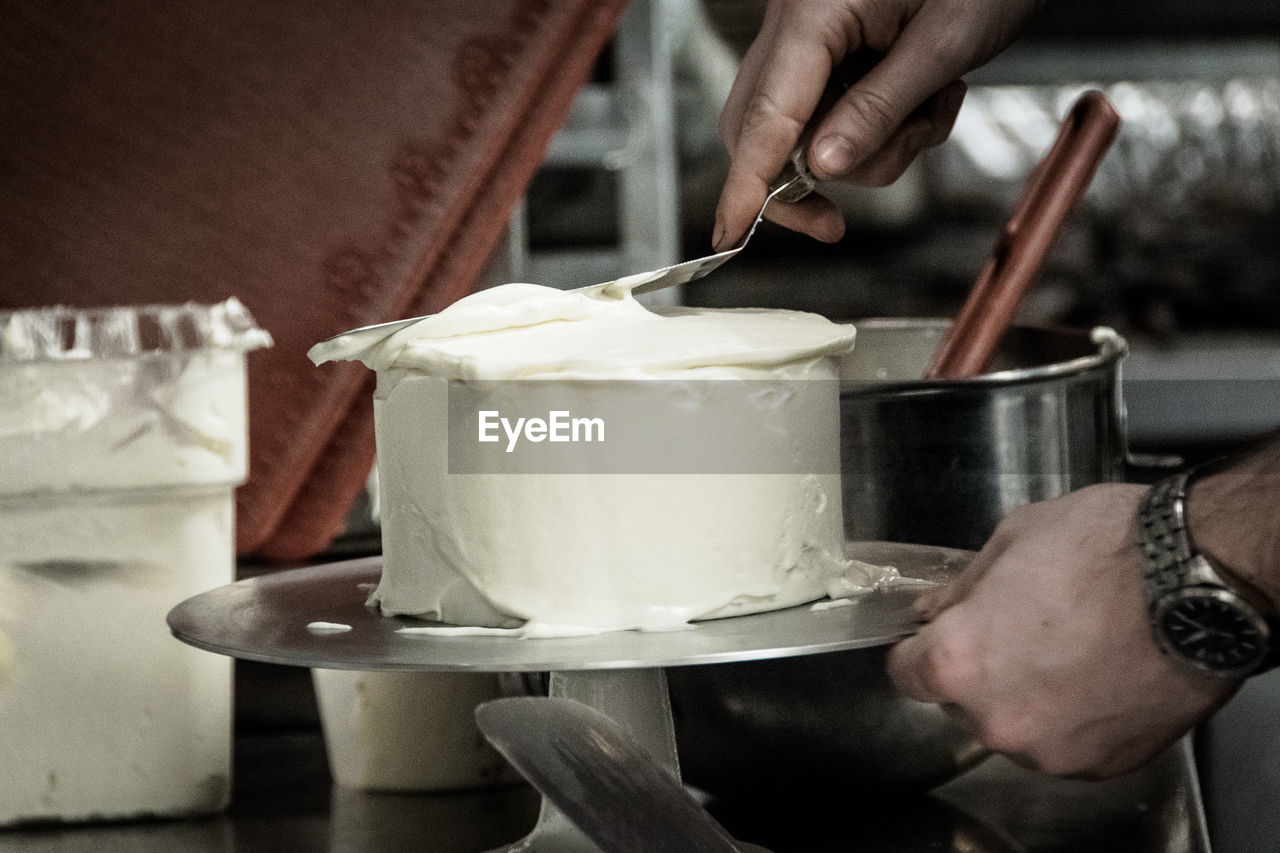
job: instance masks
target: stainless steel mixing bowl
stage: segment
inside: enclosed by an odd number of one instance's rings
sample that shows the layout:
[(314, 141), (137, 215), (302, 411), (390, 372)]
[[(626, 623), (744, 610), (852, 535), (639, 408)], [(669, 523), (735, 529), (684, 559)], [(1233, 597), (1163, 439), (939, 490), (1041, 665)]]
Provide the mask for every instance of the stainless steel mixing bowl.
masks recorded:
[[(1123, 477), (1125, 448), (1119, 369), (1127, 345), (1114, 331), (1016, 328), (1007, 336), (993, 373), (952, 383), (919, 380), (946, 325), (946, 320), (893, 319), (858, 322), (858, 344), (842, 366), (841, 418), (843, 499), (847, 537), (977, 549), (1011, 508), (1099, 482)], [(793, 658), (670, 669), (668, 673), (683, 771), (688, 782), (725, 797), (815, 798), (865, 793), (889, 795), (926, 790), (956, 776), (982, 758), (985, 752), (936, 706), (902, 698), (884, 673), (886, 647)]]
[(1126, 451), (1119, 365), (1128, 347), (1111, 329), (1014, 328), (1006, 335), (992, 373), (951, 383), (920, 380), (948, 320), (890, 319), (859, 322), (857, 343), (841, 365), (841, 454), (845, 532), (851, 540), (872, 539), (979, 549), (1007, 511), (1024, 504), (1054, 497), (1093, 483), (1120, 480), (1124, 473)]

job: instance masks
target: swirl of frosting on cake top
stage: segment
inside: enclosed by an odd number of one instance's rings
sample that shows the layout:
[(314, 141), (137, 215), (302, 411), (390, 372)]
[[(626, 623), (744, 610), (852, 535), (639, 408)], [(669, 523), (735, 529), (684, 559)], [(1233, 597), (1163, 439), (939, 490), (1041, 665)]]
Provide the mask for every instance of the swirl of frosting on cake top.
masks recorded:
[(812, 313), (774, 309), (719, 309), (675, 308), (652, 312), (635, 299), (627, 285), (638, 284), (639, 276), (602, 288), (566, 290), (526, 283), (507, 284), (473, 293), (439, 312), (388, 335), (384, 329), (358, 330), (315, 345), (308, 354), (316, 364), (336, 360), (360, 360), (373, 369), (410, 368), (451, 379), (484, 380), (563, 376), (642, 377), (707, 367), (764, 368), (846, 352), (854, 344), (854, 326), (838, 324)]

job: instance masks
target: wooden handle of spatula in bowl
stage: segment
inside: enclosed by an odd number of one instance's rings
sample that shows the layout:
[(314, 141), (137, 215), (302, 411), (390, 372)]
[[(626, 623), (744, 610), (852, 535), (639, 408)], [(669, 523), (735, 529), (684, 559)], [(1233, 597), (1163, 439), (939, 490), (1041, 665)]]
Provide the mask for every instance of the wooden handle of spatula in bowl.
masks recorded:
[(992, 254), (951, 327), (935, 352), (925, 379), (958, 379), (980, 374), (988, 368), (1003, 335), (1014, 320), (1020, 304), (1062, 229), (1065, 219), (1083, 195), (1119, 131), (1120, 115), (1101, 92), (1091, 90), (1082, 95), (1067, 113), (1056, 141), (1032, 174)]

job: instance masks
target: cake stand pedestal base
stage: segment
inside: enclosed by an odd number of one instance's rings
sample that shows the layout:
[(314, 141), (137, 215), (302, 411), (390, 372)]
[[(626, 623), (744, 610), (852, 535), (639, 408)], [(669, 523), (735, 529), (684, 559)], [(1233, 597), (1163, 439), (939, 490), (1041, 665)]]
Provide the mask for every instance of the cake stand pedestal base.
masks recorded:
[[(662, 668), (639, 668), (633, 669), (554, 671), (550, 674), (549, 696), (572, 699), (598, 710), (628, 730), (634, 740), (658, 762), (678, 776), (679, 771), (674, 728), (665, 673)], [(489, 853), (601, 853), (601, 849), (591, 841), (549, 800), (544, 797), (536, 825), (529, 835), (513, 844), (494, 850)]]

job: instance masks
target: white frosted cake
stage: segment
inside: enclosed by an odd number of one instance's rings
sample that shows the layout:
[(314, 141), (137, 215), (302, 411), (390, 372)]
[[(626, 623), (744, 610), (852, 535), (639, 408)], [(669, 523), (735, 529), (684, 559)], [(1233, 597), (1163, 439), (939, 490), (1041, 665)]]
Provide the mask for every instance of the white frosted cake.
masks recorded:
[[(622, 289), (588, 292), (514, 283), (476, 293), (390, 336), (377, 330), (346, 335), (313, 348), (313, 360), (358, 359), (377, 371), (375, 410), (385, 566), (372, 600), (386, 614), (412, 615), (462, 626), (525, 627), (526, 632), (678, 628), (689, 621), (787, 607), (822, 598), (836, 577), (848, 588), (840, 502), (837, 362), (854, 342), (854, 328), (795, 311), (676, 309), (653, 314)], [(540, 427), (527, 412), (544, 412)]]

